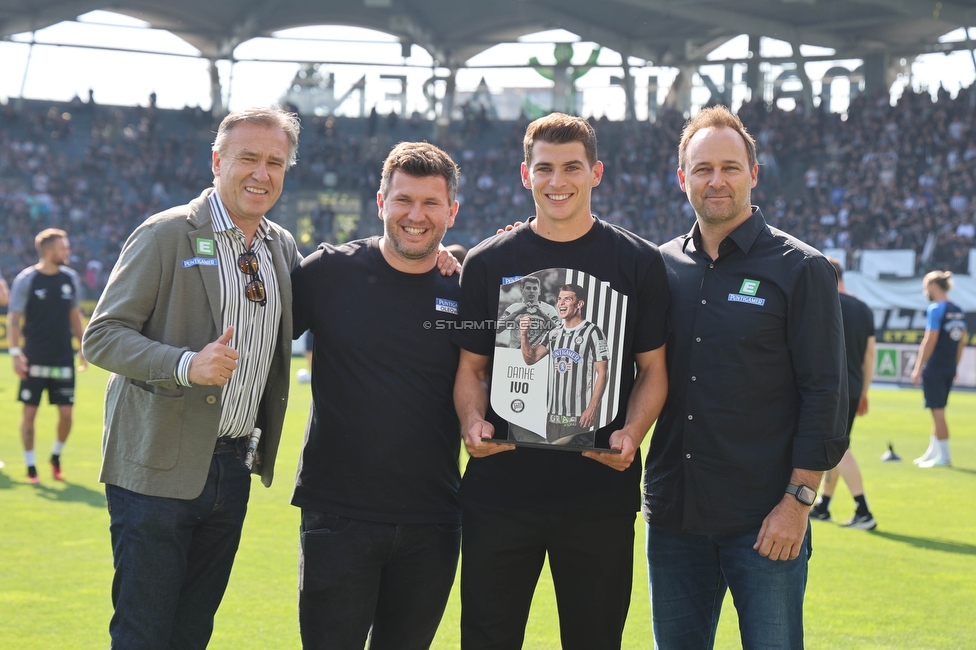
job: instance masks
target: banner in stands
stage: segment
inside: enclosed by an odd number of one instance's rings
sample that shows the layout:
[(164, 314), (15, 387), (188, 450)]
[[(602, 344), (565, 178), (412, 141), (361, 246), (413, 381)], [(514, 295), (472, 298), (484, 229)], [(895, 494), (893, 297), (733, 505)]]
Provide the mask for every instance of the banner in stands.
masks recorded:
[[(874, 381), (881, 382), (910, 384), (912, 372), (923, 336), (926, 322), (926, 311), (903, 309), (874, 309), (876, 328), (876, 356)], [(967, 346), (957, 369), (957, 386), (976, 387), (976, 326), (976, 313), (967, 312), (966, 319), (968, 334)]]

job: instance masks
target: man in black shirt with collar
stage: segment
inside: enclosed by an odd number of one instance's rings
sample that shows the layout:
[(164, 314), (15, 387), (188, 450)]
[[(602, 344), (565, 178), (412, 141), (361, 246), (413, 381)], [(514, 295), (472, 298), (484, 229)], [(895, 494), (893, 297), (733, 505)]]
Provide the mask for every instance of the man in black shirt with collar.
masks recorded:
[(685, 125), (679, 149), (678, 180), (698, 216), (692, 231), (662, 246), (672, 297), (667, 348), (670, 391), (652, 437), (647, 462), (643, 512), (648, 523), (647, 546), (655, 643), (668, 648), (711, 648), (726, 588), (732, 591), (738, 613), (743, 647), (802, 648), (802, 604), (810, 552), (808, 513), (823, 471), (835, 466), (846, 449), (847, 386), (841, 313), (834, 270), (819, 251), (768, 225), (749, 199), (759, 177), (754, 142), (739, 119), (722, 106), (703, 110)]

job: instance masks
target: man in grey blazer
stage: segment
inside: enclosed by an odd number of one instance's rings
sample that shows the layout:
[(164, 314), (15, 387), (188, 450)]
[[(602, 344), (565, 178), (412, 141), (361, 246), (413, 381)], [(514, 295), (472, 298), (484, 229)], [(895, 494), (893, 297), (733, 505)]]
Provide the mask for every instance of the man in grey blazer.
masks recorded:
[[(291, 234), (264, 217), (280, 196), (286, 169), (296, 162), (299, 125), (296, 116), (274, 109), (251, 109), (228, 114), (218, 129), (211, 158), (215, 184), (194, 201), (148, 218), (127, 240), (85, 334), (82, 348), (91, 362), (112, 372), (106, 390), (101, 479), (106, 485), (115, 571), (112, 594), (115, 611), (109, 626), (114, 648), (205, 648), (210, 638), (215, 614), (227, 584), (245, 516), (252, 472), (269, 487), (287, 401), (292, 331), (291, 271), (302, 260)], [(260, 429), (256, 453), (247, 451)]]

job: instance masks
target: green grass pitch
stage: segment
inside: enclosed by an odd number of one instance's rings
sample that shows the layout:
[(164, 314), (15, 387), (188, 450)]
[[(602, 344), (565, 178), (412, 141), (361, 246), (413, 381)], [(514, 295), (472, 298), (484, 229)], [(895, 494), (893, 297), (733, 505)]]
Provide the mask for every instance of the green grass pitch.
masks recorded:
[[(875, 390), (871, 391), (871, 412), (855, 424), (852, 448), (860, 463), (870, 504), (880, 526), (874, 532), (847, 530), (831, 523), (813, 522), (813, 553), (805, 609), (806, 647), (819, 649), (976, 648), (976, 408), (976, 393), (953, 392), (947, 412), (952, 436), (953, 469), (919, 470), (910, 461), (925, 449), (931, 425), (918, 390)], [(53, 483), (46, 461), (54, 436), (55, 408), (42, 404), (36, 432), (41, 486), (26, 484), (18, 433), (21, 407), (16, 401), (17, 384), (7, 355), (0, 355), (0, 402), (9, 413), (0, 431), (0, 458), (6, 462), (0, 480), (0, 648), (81, 650), (108, 646), (112, 562), (103, 487), (97, 482), (105, 373), (95, 367), (78, 376), (74, 431), (63, 454), (66, 482)], [(296, 578), (299, 514), (289, 501), (309, 403), (308, 385), (294, 384), (274, 487), (265, 490), (255, 479), (244, 535), (230, 584), (217, 618), (211, 649), (298, 649)], [(638, 518), (633, 598), (623, 644), (626, 649), (653, 647), (643, 554), (644, 526)], [(524, 647), (547, 650), (559, 647), (554, 596), (545, 570), (533, 606)], [(456, 586), (433, 648), (458, 648), (459, 603)], [(716, 648), (739, 648), (734, 608), (727, 596)], [(854, 503), (841, 485), (830, 508), (838, 521), (851, 515)], [(878, 461), (890, 440), (905, 462), (898, 464)]]

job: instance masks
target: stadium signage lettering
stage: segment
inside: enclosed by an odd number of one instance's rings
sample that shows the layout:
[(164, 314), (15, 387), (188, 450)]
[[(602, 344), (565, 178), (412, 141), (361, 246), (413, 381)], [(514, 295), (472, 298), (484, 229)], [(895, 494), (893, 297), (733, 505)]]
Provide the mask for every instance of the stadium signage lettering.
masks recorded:
[(882, 340), (886, 343), (904, 343), (919, 344), (925, 333), (920, 330), (884, 330)]

